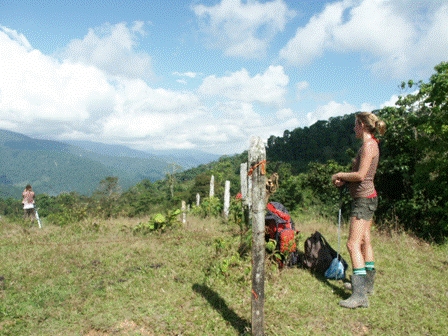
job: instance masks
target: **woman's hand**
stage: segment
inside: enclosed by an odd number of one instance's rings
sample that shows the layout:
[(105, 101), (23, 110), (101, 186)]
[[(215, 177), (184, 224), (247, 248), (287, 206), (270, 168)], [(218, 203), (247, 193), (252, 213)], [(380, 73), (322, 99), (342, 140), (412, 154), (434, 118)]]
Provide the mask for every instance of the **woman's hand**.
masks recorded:
[(332, 176), (332, 182), (336, 187), (340, 187), (344, 185), (345, 183), (345, 181), (341, 180), (338, 175), (338, 173)]

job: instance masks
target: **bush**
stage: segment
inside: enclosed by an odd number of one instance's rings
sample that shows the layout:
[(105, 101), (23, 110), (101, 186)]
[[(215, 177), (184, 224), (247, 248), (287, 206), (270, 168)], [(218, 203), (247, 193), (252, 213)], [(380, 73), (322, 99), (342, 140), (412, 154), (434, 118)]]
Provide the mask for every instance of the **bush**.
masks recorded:
[(155, 231), (164, 232), (169, 229), (173, 228), (180, 225), (182, 223), (178, 220), (178, 216), (181, 212), (180, 208), (173, 211), (167, 211), (165, 215), (159, 213), (154, 215), (149, 221), (144, 223), (140, 223), (133, 229), (133, 233), (135, 234), (139, 233), (144, 235)]

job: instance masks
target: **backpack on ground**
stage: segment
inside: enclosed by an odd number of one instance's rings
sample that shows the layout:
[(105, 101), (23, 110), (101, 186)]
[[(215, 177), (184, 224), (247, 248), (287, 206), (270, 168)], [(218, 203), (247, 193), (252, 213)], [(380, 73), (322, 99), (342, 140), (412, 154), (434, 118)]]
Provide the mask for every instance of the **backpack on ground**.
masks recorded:
[(333, 260), (337, 258), (342, 264), (344, 269), (344, 273), (341, 278), (345, 277), (345, 271), (347, 270), (348, 266), (347, 262), (343, 259), (341, 255), (336, 252), (325, 239), (320, 232), (317, 231), (305, 240), (304, 247), (304, 251), (303, 266), (310, 269), (314, 273), (323, 276), (325, 276), (326, 271), (330, 268)]
[(292, 220), (287, 209), (281, 203), (275, 202), (269, 202), (267, 205), (267, 212), (265, 216), (265, 220), (266, 238), (275, 240), (276, 244), (276, 248), (280, 253), (282, 257), (278, 262), (281, 268), (285, 264), (289, 266), (297, 265), (298, 261), (298, 256), (297, 247), (295, 239), (296, 231)]

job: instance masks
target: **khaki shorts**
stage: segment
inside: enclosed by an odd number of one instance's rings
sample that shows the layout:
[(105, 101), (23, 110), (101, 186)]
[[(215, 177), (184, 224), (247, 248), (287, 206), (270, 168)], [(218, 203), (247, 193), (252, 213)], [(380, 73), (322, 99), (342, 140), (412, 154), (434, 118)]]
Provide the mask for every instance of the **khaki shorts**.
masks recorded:
[(351, 212), (350, 216), (352, 217), (356, 217), (357, 219), (361, 219), (369, 221), (373, 219), (374, 212), (375, 212), (378, 206), (378, 199), (379, 198), (376, 197), (372, 198), (356, 198), (352, 201), (351, 208)]

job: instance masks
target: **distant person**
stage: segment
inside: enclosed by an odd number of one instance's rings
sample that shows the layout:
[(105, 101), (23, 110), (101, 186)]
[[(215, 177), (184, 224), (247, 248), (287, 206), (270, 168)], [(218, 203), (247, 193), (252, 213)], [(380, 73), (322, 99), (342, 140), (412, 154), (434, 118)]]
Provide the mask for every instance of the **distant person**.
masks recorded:
[(340, 301), (340, 306), (348, 308), (369, 307), (367, 295), (373, 293), (373, 288), (375, 275), (374, 256), (371, 241), (370, 233), (373, 216), (378, 204), (377, 193), (374, 184), (374, 178), (379, 160), (379, 142), (375, 137), (375, 133), (384, 134), (386, 129), (384, 121), (379, 120), (375, 114), (367, 112), (361, 112), (356, 115), (354, 131), (357, 138), (363, 141), (362, 145), (353, 163), (351, 172), (340, 172), (332, 176), (332, 181), (335, 186), (341, 187), (347, 182), (352, 199), (349, 234), (347, 245), (353, 268), (353, 272), (351, 286), (352, 294), (348, 299)]
[(22, 201), (24, 212), (24, 217), (25, 219), (29, 219), (34, 222), (35, 216), (34, 203), (35, 195), (30, 184), (28, 184), (22, 194), (23, 199)]

